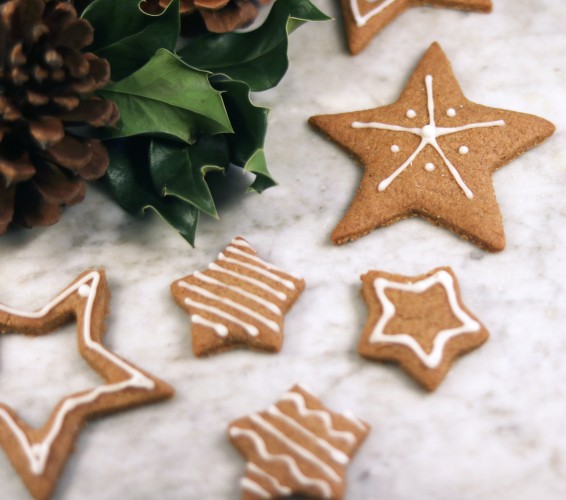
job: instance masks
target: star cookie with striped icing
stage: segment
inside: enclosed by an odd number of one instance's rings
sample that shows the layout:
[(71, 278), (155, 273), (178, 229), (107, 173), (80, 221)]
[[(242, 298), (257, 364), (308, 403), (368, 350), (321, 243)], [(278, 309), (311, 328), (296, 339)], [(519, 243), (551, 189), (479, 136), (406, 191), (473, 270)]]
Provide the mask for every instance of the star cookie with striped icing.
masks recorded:
[(488, 331), (470, 311), (463, 305), (456, 276), (450, 267), (440, 267), (420, 276), (408, 277), (377, 271), (370, 271), (361, 277), (363, 284), (362, 292), (369, 309), (369, 316), (357, 350), (362, 356), (371, 359), (398, 363), (403, 369), (429, 391), (433, 391), (442, 382), (454, 361), (462, 355), (482, 345), (489, 337)]
[(289, 497), (295, 495), (301, 497), (343, 499), (345, 487), (345, 468), (369, 433), (370, 426), (348, 413), (335, 413), (327, 410), (321, 401), (304, 388), (296, 385), (267, 410), (235, 420), (228, 426), (229, 439), (247, 461), (245, 477), (241, 481), (243, 500), (250, 500)]
[(361, 183), (350, 207), (331, 235), (332, 242), (341, 244), (361, 237), (373, 230), (412, 216), (418, 216), (447, 229), (489, 251), (500, 251), (506, 246), (502, 220), (492, 181), (493, 172), (551, 136), (556, 128), (548, 121), (532, 115), (483, 106), (467, 100), (460, 89), (449, 62), (438, 44), (434, 43), (427, 51), (410, 78), (399, 99), (393, 104), (369, 110), (311, 117), (309, 122), (361, 162), (365, 169)]
[(447, 8), (465, 11), (471, 11), (489, 13), (492, 9), (492, 0), (341, 0), (343, 14), (347, 35), (348, 47), (352, 55), (360, 53), (380, 31), (397, 17), (410, 8), (427, 6)]
[(284, 316), (301, 294), (305, 286), (304, 280), (296, 275), (285, 272), (260, 258), (255, 251), (244, 238), (236, 237), (206, 270), (196, 272), (172, 283), (171, 292), (177, 303), (190, 314), (192, 327), (192, 347), (196, 356), (205, 356), (241, 347), (247, 347), (254, 350), (277, 352), (281, 349), (283, 341), (283, 324)]
[(50, 497), (69, 455), (73, 450), (79, 432), (85, 421), (91, 418), (116, 411), (165, 399), (173, 396), (173, 389), (169, 385), (121, 358), (104, 346), (102, 342), (109, 308), (109, 290), (103, 270), (92, 270), (82, 274), (55, 298), (42, 308), (34, 312), (20, 310), (0, 304), (0, 333), (6, 334), (14, 332), (29, 335), (44, 335), (75, 318), (77, 319), (78, 349), (91, 368), (105, 380), (104, 384), (63, 398), (53, 410), (47, 423), (42, 428), (31, 428), (7, 405), (0, 403), (0, 443), (34, 499), (44, 499)]

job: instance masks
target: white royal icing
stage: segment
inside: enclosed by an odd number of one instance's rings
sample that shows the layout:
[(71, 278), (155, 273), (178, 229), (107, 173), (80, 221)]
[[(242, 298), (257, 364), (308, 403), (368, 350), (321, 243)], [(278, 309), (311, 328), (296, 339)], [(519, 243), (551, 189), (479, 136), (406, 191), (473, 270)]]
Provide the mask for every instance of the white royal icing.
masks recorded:
[(193, 314), (191, 317), (191, 321), (193, 324), (197, 324), (213, 329), (217, 335), (221, 337), (225, 337), (228, 335), (229, 331), (227, 327), (224, 324), (208, 320), (197, 314)]
[(257, 321), (262, 323), (267, 327), (277, 333), (281, 332), (278, 324), (255, 311), (233, 300), (219, 295), (199, 286), (189, 284), (183, 281), (179, 281), (179, 286), (197, 294), (212, 300), (220, 302), (222, 304), (235, 309), (246, 315), (251, 317)]
[(257, 453), (262, 460), (270, 462), (275, 461), (280, 461), (285, 463), (294, 480), (306, 487), (312, 487), (316, 488), (320, 491), (324, 498), (330, 498), (332, 494), (332, 490), (328, 482), (323, 480), (309, 477), (302, 473), (293, 457), (287, 454), (273, 454), (268, 451), (265, 442), (257, 432), (253, 430), (236, 427), (232, 427), (229, 431), (230, 435), (235, 438), (242, 437), (246, 437), (251, 440)]
[(314, 417), (320, 420), (323, 424), (328, 435), (336, 439), (345, 440), (349, 445), (354, 445), (356, 441), (356, 437), (352, 432), (337, 430), (333, 427), (330, 414), (326, 411), (307, 408), (305, 399), (299, 392), (291, 391), (284, 394), (281, 398), (282, 401), (289, 401), (293, 403), (299, 413), (303, 417)]
[(315, 434), (290, 416), (284, 413), (276, 406), (272, 405), (268, 410), (268, 413), (273, 416), (282, 420), (312, 441), (316, 442), (317, 444), (327, 452), (334, 461), (342, 465), (347, 464), (350, 460), (348, 456), (340, 450), (336, 448), (326, 440)]
[(428, 172), (433, 172), (435, 169), (436, 168), (434, 164), (429, 162), (430, 163), (426, 163), (424, 167)]
[(469, 149), (468, 147), (463, 145), (463, 146), (460, 147), (458, 151), (461, 155), (465, 155), (469, 153)]
[(213, 271), (226, 274), (247, 282), (273, 295), (279, 299), (283, 301), (287, 299), (287, 295), (283, 292), (277, 290), (263, 282), (254, 278), (249, 277), (244, 274), (225, 268), (213, 262), (209, 264), (208, 268)]
[[(351, 9), (355, 22), (358, 27), (361, 27), (367, 24), (368, 20), (382, 12), (385, 8), (391, 5), (398, 0), (384, 0), (382, 3), (371, 10), (364, 15), (360, 14), (359, 3), (358, 5), (359, 0), (350, 0), (350, 5)], [(376, 2), (381, 0), (371, 0), (371, 4)], [(370, 3), (370, 2), (366, 0), (366, 3)]]
[(233, 315), (222, 310), (216, 307), (205, 304), (187, 297), (184, 300), (186, 304), (194, 308), (203, 310), (209, 313), (225, 319), (229, 321), (239, 325), (245, 330), (247, 334), (251, 336), (255, 336), (259, 335), (259, 331), (257, 327), (246, 322), (241, 320)]
[(316, 467), (324, 474), (335, 482), (341, 482), (341, 479), (335, 470), (313, 453), (295, 441), (291, 439), (278, 429), (258, 414), (250, 414), (250, 420), (260, 427), (272, 437), (272, 438), (277, 439), (304, 459)]
[(417, 115), (417, 113), (412, 109), (408, 109), (406, 113), (406, 117), (412, 119), (416, 117)]
[(247, 477), (241, 479), (240, 483), (243, 489), (255, 494), (262, 499), (269, 499), (273, 497), (269, 492), (263, 488), (257, 483)]
[(260, 296), (250, 292), (236, 285), (230, 285), (198, 271), (196, 271), (192, 276), (199, 280), (209, 284), (211, 284), (225, 288), (241, 295), (263, 306), (275, 314), (280, 316), (282, 313), (281, 309), (274, 303), (267, 300)]
[(343, 412), (342, 415), (355, 425), (359, 430), (363, 431), (367, 431), (367, 426), (351, 412), (347, 410), (347, 411)]
[(65, 398), (57, 410), (53, 421), (47, 433), (41, 441), (32, 443), (10, 415), (5, 409), (0, 408), (0, 416), (9, 427), (27, 458), (32, 474), (39, 475), (43, 473), (53, 444), (62, 429), (64, 421), (68, 413), (80, 406), (96, 401), (102, 394), (115, 393), (128, 388), (138, 388), (150, 390), (155, 387), (154, 382), (138, 370), (118, 357), (92, 338), (91, 325), (93, 307), (100, 279), (100, 272), (92, 271), (69, 287), (40, 310), (33, 312), (24, 311), (0, 305), (0, 310), (9, 314), (31, 319), (41, 319), (51, 312), (54, 308), (74, 293), (86, 299), (87, 303), (85, 308), (83, 320), (83, 340), (88, 349), (93, 350), (130, 375), (128, 379), (121, 382), (109, 384), (97, 387), (77, 395)]
[(448, 108), (446, 112), (446, 115), (449, 117), (455, 117), (457, 114), (456, 110), (453, 108)]
[(452, 176), (469, 200), (473, 198), (473, 194), (464, 181), (455, 166), (451, 163), (438, 143), (436, 138), (459, 132), (477, 128), (504, 126), (505, 122), (501, 120), (487, 122), (473, 123), (457, 127), (437, 127), (435, 123), (435, 108), (433, 92), (433, 77), (430, 75), (426, 75), (425, 80), (427, 95), (427, 103), (429, 118), (429, 123), (421, 128), (414, 128), (375, 122), (370, 122), (366, 123), (357, 121), (352, 123), (352, 128), (369, 128), (414, 134), (420, 137), (421, 141), (415, 150), (402, 165), (397, 168), (390, 176), (380, 182), (378, 186), (378, 191), (383, 191), (406, 169), (410, 166), (421, 151), (428, 145), (432, 146), (439, 154), (442, 158)]
[(250, 264), (241, 260), (235, 259), (227, 256), (221, 252), (218, 257), (219, 260), (238, 265), (244, 267), (260, 274), (271, 280), (279, 283), (291, 290), (295, 290), (296, 286), (292, 281), (282, 278), (276, 274), (266, 270), (262, 267)]
[(400, 151), (400, 147), (399, 146), (394, 144), (395, 145), (392, 145), (390, 149), (391, 149), (391, 152), (396, 153), (398, 153)]
[[(380, 277), (374, 281), (374, 288), (383, 310), (382, 314), (369, 338), (369, 343), (378, 343), (376, 342), (399, 344), (409, 347), (422, 362), (430, 369), (434, 369), (441, 363), (445, 345), (452, 338), (459, 335), (478, 332), (481, 328), (480, 324), (462, 309), (456, 296), (453, 277), (444, 270), (440, 270), (430, 276), (412, 283), (401, 283)], [(415, 338), (406, 333), (390, 334), (385, 334), (384, 330), (390, 319), (394, 317), (396, 312), (394, 304), (390, 301), (385, 292), (387, 288), (412, 293), (422, 293), (436, 284), (440, 284), (445, 289), (449, 304), (455, 316), (462, 322), (460, 326), (439, 331), (434, 338), (433, 347), (430, 353), (426, 353), (422, 347)]]
[(277, 479), (277, 478), (271, 475), (254, 463), (249, 461), (247, 464), (247, 468), (249, 472), (261, 477), (267, 480), (270, 484), (277, 494), (285, 496), (291, 495), (292, 491), (289, 487), (282, 485)]

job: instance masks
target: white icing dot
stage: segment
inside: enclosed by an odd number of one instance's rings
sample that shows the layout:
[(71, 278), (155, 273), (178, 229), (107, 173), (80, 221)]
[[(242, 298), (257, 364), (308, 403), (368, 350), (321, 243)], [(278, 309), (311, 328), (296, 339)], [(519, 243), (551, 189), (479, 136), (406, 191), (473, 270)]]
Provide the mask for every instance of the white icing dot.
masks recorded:
[(455, 117), (457, 113), (455, 109), (453, 108), (449, 108), (446, 113), (448, 117)]
[(414, 118), (418, 115), (416, 113), (413, 109), (409, 109), (406, 113), (406, 117), (409, 118)]
[(400, 151), (400, 147), (397, 145), (392, 145), (391, 148), (391, 152), (396, 153), (398, 153)]
[(424, 168), (429, 172), (430, 172), (434, 171), (436, 167), (435, 166), (433, 163), (426, 163)]
[(469, 150), (469, 148), (468, 147), (463, 145), (463, 146), (460, 147), (458, 151), (461, 155), (465, 155), (468, 154)]
[(81, 297), (88, 297), (91, 291), (91, 287), (89, 285), (85, 284), (84, 284), (79, 287), (78, 292)]

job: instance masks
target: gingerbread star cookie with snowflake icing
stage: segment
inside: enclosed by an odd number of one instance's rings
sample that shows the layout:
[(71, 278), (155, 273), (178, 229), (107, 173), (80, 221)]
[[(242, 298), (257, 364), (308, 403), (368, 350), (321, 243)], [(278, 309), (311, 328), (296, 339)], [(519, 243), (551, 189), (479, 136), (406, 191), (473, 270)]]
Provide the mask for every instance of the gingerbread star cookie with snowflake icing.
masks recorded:
[(102, 344), (110, 294), (103, 270), (92, 270), (81, 274), (76, 280), (42, 308), (33, 312), (25, 311), (0, 304), (0, 333), (21, 333), (29, 335), (43, 335), (76, 318), (78, 334), (78, 349), (91, 368), (104, 379), (104, 383), (96, 387), (65, 397), (54, 409), (47, 423), (42, 428), (32, 428), (21, 419), (12, 408), (0, 402), (0, 443), (34, 498), (43, 499), (50, 497), (67, 459), (73, 449), (81, 427), (90, 418), (124, 409), (165, 399), (173, 396), (173, 389), (167, 384), (116, 355)]
[(309, 122), (360, 161), (365, 167), (363, 178), (353, 201), (345, 216), (333, 231), (331, 238), (338, 245), (361, 237), (373, 230), (416, 215), (445, 228), (489, 251), (501, 251), (505, 245), (503, 225), (491, 178), (493, 172), (549, 137), (556, 129), (550, 122), (532, 115), (483, 106), (467, 100), (460, 89), (449, 62), (438, 44), (434, 43), (428, 50), (411, 76), (398, 101), (390, 105), (369, 110), (311, 117)]
[(267, 410), (235, 420), (229, 427), (229, 439), (247, 461), (245, 477), (241, 481), (243, 500), (291, 497), (302, 497), (339, 500), (343, 498), (345, 486), (344, 482), (345, 468), (370, 431), (370, 426), (349, 413), (337, 413), (327, 410), (320, 400), (303, 387), (296, 385)]
[(362, 294), (369, 307), (369, 316), (358, 346), (358, 352), (365, 358), (398, 363), (403, 369), (429, 391), (434, 390), (442, 381), (457, 358), (483, 344), (489, 337), (488, 331), (472, 313), (462, 303), (458, 283), (454, 273), (448, 266), (432, 270), (424, 275), (413, 277), (394, 275), (380, 271), (370, 271), (361, 277), (363, 283)]
[(488, 13), (492, 10), (492, 0), (341, 0), (343, 15), (347, 34), (348, 48), (353, 55), (361, 52), (380, 31), (397, 17), (410, 8), (427, 6)]
[(172, 283), (171, 288), (172, 294), (177, 303), (190, 314), (192, 326), (192, 344), (195, 355), (205, 356), (241, 347), (247, 347), (254, 350), (277, 352), (281, 349), (283, 341), (283, 324), (284, 316), (301, 294), (305, 286), (304, 280), (296, 275), (288, 273), (260, 258), (255, 251), (244, 238), (236, 237), (206, 270), (196, 272)]

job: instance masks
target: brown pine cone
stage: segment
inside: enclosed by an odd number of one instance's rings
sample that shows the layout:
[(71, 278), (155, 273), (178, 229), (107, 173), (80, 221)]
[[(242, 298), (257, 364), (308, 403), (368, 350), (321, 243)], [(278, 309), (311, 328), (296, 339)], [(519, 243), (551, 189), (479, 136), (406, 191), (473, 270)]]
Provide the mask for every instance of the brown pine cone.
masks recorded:
[(106, 84), (111, 76), (108, 62), (89, 53), (83, 54), (79, 51), (93, 42), (93, 29), (87, 21), (78, 18), (75, 8), (68, 2), (57, 0), (0, 0), (0, 234), (4, 233), (11, 222), (27, 227), (49, 225), (59, 221), (63, 207), (83, 201), (86, 189), (84, 181), (100, 178), (106, 171), (109, 161), (107, 151), (99, 140), (80, 137), (77, 132), (87, 126), (100, 127), (116, 123), (119, 116), (117, 108), (113, 102), (92, 97), (92, 93)]
[[(187, 14), (198, 13), (202, 18), (208, 31), (216, 33), (226, 33), (245, 26), (251, 23), (258, 15), (257, 4), (268, 5), (272, 0), (180, 0), (180, 8), (181, 14)], [(155, 6), (158, 4), (161, 9), (166, 8), (172, 0), (147, 0), (148, 7), (155, 12)]]

